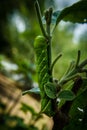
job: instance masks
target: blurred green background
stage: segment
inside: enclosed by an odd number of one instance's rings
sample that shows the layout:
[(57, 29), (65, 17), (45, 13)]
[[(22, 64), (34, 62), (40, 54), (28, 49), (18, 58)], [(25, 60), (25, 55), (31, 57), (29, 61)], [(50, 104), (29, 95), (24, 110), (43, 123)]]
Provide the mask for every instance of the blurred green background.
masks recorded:
[[(35, 37), (38, 35), (41, 35), (41, 31), (38, 22), (35, 11), (34, 4), (35, 0), (4, 0), (0, 1), (0, 78), (2, 78), (2, 75), (6, 77), (19, 84), (21, 85), (17, 85), (22, 91), (27, 90), (33, 87), (37, 87), (37, 80), (36, 71), (35, 60), (34, 45), (33, 45)], [(53, 59), (60, 53), (64, 54), (63, 55), (56, 64), (54, 70), (54, 77), (58, 79), (59, 78), (63, 75), (67, 67), (72, 59), (75, 60), (77, 55), (77, 51), (81, 49), (81, 60), (87, 57), (87, 25), (85, 24), (75, 24), (68, 22), (64, 22), (62, 20), (56, 29), (53, 35), (52, 44), (52, 59)], [(65, 0), (47, 0), (49, 1), (44, 0), (42, 1), (38, 0), (41, 8), (42, 15), (44, 14), (44, 10), (50, 7), (51, 6), (53, 7), (54, 11), (58, 9), (62, 9), (78, 1), (79, 0), (69, 0), (71, 1)], [(2, 83), (0, 79), (0, 90), (2, 90)], [(10, 127), (6, 129), (4, 126), (3, 130), (10, 130)], [(36, 130), (37, 128), (32, 127), (31, 130)], [(26, 126), (23, 126), (24, 129), (27, 128)], [(5, 107), (2, 105), (0, 105), (1, 107)], [(20, 121), (23, 123), (19, 118), (19, 123)], [(3, 116), (1, 112), (1, 117)], [(2, 95), (1, 97), (3, 97), (3, 93)], [(38, 96), (37, 99), (38, 101)]]

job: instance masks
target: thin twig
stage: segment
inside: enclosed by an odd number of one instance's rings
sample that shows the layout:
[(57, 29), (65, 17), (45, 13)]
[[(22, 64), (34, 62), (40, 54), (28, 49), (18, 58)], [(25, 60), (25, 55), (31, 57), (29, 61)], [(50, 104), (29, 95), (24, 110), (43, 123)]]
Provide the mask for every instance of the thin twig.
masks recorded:
[(51, 66), (51, 73), (55, 64), (59, 59), (62, 55), (63, 54), (59, 54), (54, 60)]
[(75, 66), (75, 61), (71, 61), (70, 64), (63, 77), (72, 71), (72, 70)]
[(77, 68), (79, 64), (81, 53), (79, 49), (77, 59), (76, 63), (75, 68)]
[(79, 66), (79, 68), (82, 68), (87, 65), (87, 59), (85, 59)]

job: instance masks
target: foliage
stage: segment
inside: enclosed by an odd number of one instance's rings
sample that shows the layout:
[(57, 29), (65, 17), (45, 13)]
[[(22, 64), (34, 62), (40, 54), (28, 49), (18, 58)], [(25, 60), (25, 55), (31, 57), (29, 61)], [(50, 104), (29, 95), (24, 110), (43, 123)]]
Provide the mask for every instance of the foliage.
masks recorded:
[[(72, 40), (71, 42), (72, 35), (68, 34), (67, 29), (62, 31), (56, 29), (58, 24), (58, 29), (60, 29), (59, 25), (62, 20), (66, 22), (81, 23), (87, 23), (87, 4), (86, 0), (80, 1), (66, 8), (59, 10), (53, 12), (52, 8), (47, 9), (44, 13), (44, 16), (42, 17), (38, 3), (36, 5), (37, 15), (39, 20), (40, 28), (44, 37), (45, 37), (50, 44), (52, 39), (52, 46), (51, 46), (48, 45), (48, 55), (49, 67), (52, 72), (47, 72), (51, 75), (50, 82), (44, 85), (44, 93), (46, 93), (46, 97), (49, 97), (53, 103), (53, 108), (56, 113), (53, 117), (54, 125), (53, 130), (57, 129), (62, 130), (82, 129), (85, 130), (87, 129), (87, 94), (87, 59), (85, 60), (87, 57), (86, 43), (87, 41), (86, 36), (86, 32), (82, 38), (79, 45), (73, 45)], [(11, 78), (13, 73), (18, 75), (23, 74), (23, 78), (19, 79), (24, 83), (24, 90), (23, 94), (29, 93), (33, 93), (40, 94), (40, 88), (36, 87), (32, 89), (32, 82), (37, 80), (37, 79), (34, 61), (34, 53), (33, 47), (34, 37), (39, 34), (40, 34), (40, 30), (38, 29), (38, 25), (36, 21), (36, 18), (34, 10), (34, 1), (23, 0), (21, 1), (10, 1), (12, 0), (7, 1), (3, 0), (0, 7), (0, 34), (0, 53), (7, 55), (6, 59), (0, 55), (0, 72)], [(24, 120), (18, 117), (12, 117), (8, 114), (2, 114), (0, 119), (2, 120), (0, 124), (0, 128), (4, 130), (5, 129), (25, 129), (38, 130), (33, 124), (27, 126), (24, 124)], [(6, 70), (2, 64), (2, 60), (11, 61), (11, 62), (17, 64), (18, 68), (16, 71), (11, 71), (11, 73)], [(25, 112), (30, 111), (32, 115), (32, 120), (41, 118), (35, 110), (26, 104), (22, 104), (21, 110)], [(20, 17), (23, 21), (26, 29), (22, 32), (19, 31), (12, 16), (16, 18), (15, 15)], [(7, 122), (11, 122), (11, 120), (16, 122), (17, 125), (13, 127), (8, 125)], [(69, 59), (71, 62), (67, 72), (65, 73)], [(62, 52), (63, 52), (62, 58), (60, 58), (62, 54), (60, 54), (55, 58), (56, 54)], [(54, 80), (54, 76), (58, 78), (58, 80)], [(44, 5), (41, 4), (42, 1), (39, 0), (40, 5)], [(52, 47), (52, 54), (50, 50), (51, 47)], [(79, 50), (77, 55), (77, 49), (81, 49)], [(76, 53), (78, 58), (76, 60)], [(73, 56), (74, 60), (70, 58)], [(58, 63), (55, 62), (59, 59)], [(2, 124), (6, 124), (3, 127)], [(12, 8), (9, 8), (9, 4), (10, 6)], [(49, 107), (51, 107), (48, 102)], [(43, 125), (43, 129), (45, 129), (44, 127)], [(54, 70), (54, 75), (53, 73)]]
[[(51, 59), (51, 55), (52, 57), (51, 50), (51, 38), (57, 24), (62, 20), (67, 20), (72, 22), (76, 22), (80, 23), (87, 22), (86, 20), (87, 16), (86, 17), (87, 9), (87, 2), (85, 1), (81, 1), (71, 6), (66, 8), (61, 11), (53, 12), (52, 8), (50, 8), (47, 10), (45, 12), (43, 19), (41, 18), (41, 14), (38, 2), (36, 1), (35, 5), (36, 9), (37, 15), (42, 33), (45, 38), (47, 41), (46, 43), (44, 40), (44, 48), (42, 44), (41, 44), (42, 42), (38, 37), (37, 46), (38, 48), (40, 47), (39, 45), (42, 45), (42, 51), (44, 52), (46, 53), (46, 56), (45, 55), (39, 63), (38, 62), (40, 58), (38, 57), (42, 54), (38, 52), (40, 51), (38, 49), (37, 51), (36, 53), (37, 57), (37, 65), (39, 69), (38, 74), (39, 79), (38, 77), (39, 86), (43, 88), (42, 90), (40, 87), (40, 92), (42, 96), (42, 94), (45, 96), (43, 100), (43, 97), (41, 97), (41, 102), (42, 100), (41, 106), (42, 108), (44, 103), (48, 105), (46, 106), (45, 104), (44, 108), (44, 112), (42, 109), (40, 113), (44, 113), (50, 116), (50, 110), (53, 114), (53, 110), (55, 112), (53, 115), (54, 125), (53, 130), (59, 129), (57, 130), (70, 129), (74, 129), (75, 125), (73, 122), (76, 123), (73, 121), (72, 123), (74, 112), (68, 113), (72, 110), (77, 109), (79, 108), (79, 104), (77, 107), (75, 103), (75, 105), (73, 109), (72, 109), (73, 105), (76, 101), (77, 99), (80, 100), (80, 94), (81, 96), (82, 102), (80, 102), (80, 103), (84, 102), (83, 104), (85, 105), (84, 99), (83, 98), (84, 93), (86, 93), (87, 91), (87, 82), (84, 84), (84, 86), (85, 88), (83, 92), (81, 89), (83, 86), (84, 79), (87, 81), (87, 77), (86, 78), (87, 70), (85, 66), (87, 65), (87, 59), (84, 60), (80, 63), (81, 52), (79, 50), (78, 53), (76, 61), (73, 61), (71, 62), (69, 67), (65, 73), (58, 82), (54, 82), (53, 80), (53, 76), (52, 74), (53, 68), (56, 62), (60, 57), (59, 55), (53, 62), (52, 64)], [(43, 77), (39, 77), (39, 76), (42, 71), (44, 67), (43, 66), (42, 70), (40, 65), (45, 58), (50, 62), (46, 62), (47, 67), (45, 67), (50, 69), (46, 71)], [(47, 73), (51, 77), (45, 81), (47, 82), (44, 81), (44, 85), (43, 82), (44, 76), (46, 77)], [(71, 84), (68, 88), (66, 84), (71, 81), (72, 82), (72, 86)], [(50, 25), (51, 25), (51, 21), (53, 25), (54, 23), (54, 27), (52, 31)], [(77, 10), (77, 15), (78, 17), (72, 17), (75, 16), (75, 10)], [(81, 125), (83, 125), (83, 118), (81, 118), (80, 123), (81, 121)], [(46, 25), (46, 29), (44, 29), (43, 23), (47, 24)], [(59, 98), (60, 101), (58, 103), (56, 102)], [(83, 73), (85, 73), (85, 76), (83, 79)], [(65, 129), (65, 127), (67, 124), (68, 122), (69, 124)], [(79, 128), (80, 128), (80, 124), (76, 127)], [(59, 124), (61, 122), (63, 122), (63, 125)], [(48, 104), (47, 102), (45, 99), (48, 99)], [(58, 119), (58, 124), (54, 124), (57, 123), (56, 119), (57, 121)], [(79, 121), (79, 116), (77, 116), (77, 117)], [(35, 43), (35, 48), (36, 46), (36, 41)], [(46, 48), (47, 52), (45, 52), (45, 51)], [(80, 92), (79, 93), (79, 88), (80, 90)], [(82, 15), (78, 15), (78, 14), (80, 14)], [(56, 17), (55, 18), (55, 19), (52, 18)], [(68, 105), (68, 110), (67, 108)], [(48, 111), (46, 110), (49, 109)], [(80, 83), (81, 81), (81, 85)], [(75, 97), (74, 95), (75, 93)], [(70, 116), (70, 120), (69, 118)]]

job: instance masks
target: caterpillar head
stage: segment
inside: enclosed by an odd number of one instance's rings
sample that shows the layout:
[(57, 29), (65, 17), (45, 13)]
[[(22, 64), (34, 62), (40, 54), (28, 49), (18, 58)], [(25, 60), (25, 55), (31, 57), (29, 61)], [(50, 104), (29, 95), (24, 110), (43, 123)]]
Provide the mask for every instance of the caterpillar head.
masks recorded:
[(47, 47), (47, 41), (45, 37), (43, 36), (37, 36), (35, 39), (34, 45), (35, 49), (43, 48), (43, 49)]

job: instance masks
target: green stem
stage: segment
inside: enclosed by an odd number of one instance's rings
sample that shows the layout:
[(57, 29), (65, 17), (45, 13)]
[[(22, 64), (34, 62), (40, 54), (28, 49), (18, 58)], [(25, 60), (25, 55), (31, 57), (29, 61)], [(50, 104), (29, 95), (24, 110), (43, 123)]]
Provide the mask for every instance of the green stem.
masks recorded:
[[(79, 66), (75, 68), (66, 75), (62, 77), (62, 78), (59, 82), (59, 83), (61, 86), (68, 82), (69, 81), (73, 79), (75, 79), (73, 78), (79, 74), (79, 73), (84, 72), (83, 70), (85, 69), (82, 69), (86, 64), (87, 66), (87, 59), (83, 61)], [(85, 71), (86, 71), (87, 70), (85, 70)]]
[[(52, 58), (51, 49), (51, 42), (50, 29), (50, 25), (47, 25), (47, 29), (48, 37), (48, 45), (47, 49), (48, 55), (48, 63), (49, 71), (49, 75), (52, 77), (52, 73), (50, 69), (51, 67), (51, 63), (52, 61), (51, 56)], [(52, 82), (52, 78), (50, 79)]]
[(69, 72), (70, 74), (70, 70), (71, 72), (74, 67), (75, 69), (75, 61), (71, 61), (71, 63), (70, 64), (63, 77), (67, 75)]
[(77, 68), (79, 64), (80, 58), (81, 53), (79, 49), (78, 54), (76, 64), (75, 68)]
[(54, 60), (51, 66), (51, 72), (53, 72), (53, 68), (56, 63), (62, 55), (63, 54), (59, 54)]
[(61, 86), (70, 81), (71, 80), (76, 79), (74, 78), (78, 77), (79, 74), (76, 74), (69, 77), (65, 77), (67, 78), (61, 79), (61, 82), (60, 80), (59, 85), (61, 85)]
[(37, 0), (36, 0), (35, 5), (37, 15), (39, 23), (42, 33), (46, 38), (47, 36), (43, 26), (41, 13), (39, 4)]
[(82, 68), (87, 65), (87, 59), (85, 59), (79, 66), (79, 68)]
[(52, 81), (52, 74), (50, 68), (51, 70), (51, 61), (52, 63), (51, 59), (52, 55), (51, 54), (51, 37), (50, 30), (51, 18), (52, 12), (51, 8), (48, 10), (46, 10), (45, 14), (46, 26), (47, 37), (48, 35), (47, 39), (48, 43), (47, 50), (48, 60), (48, 64), (49, 72), (48, 72), (51, 78), (50, 81)]

